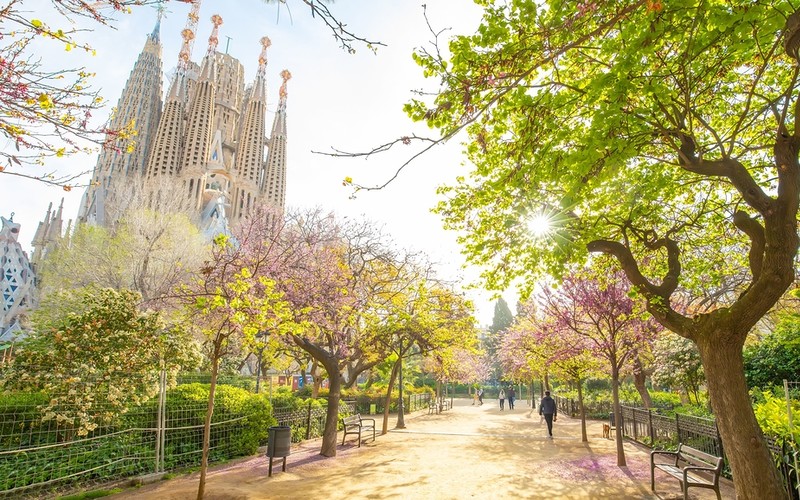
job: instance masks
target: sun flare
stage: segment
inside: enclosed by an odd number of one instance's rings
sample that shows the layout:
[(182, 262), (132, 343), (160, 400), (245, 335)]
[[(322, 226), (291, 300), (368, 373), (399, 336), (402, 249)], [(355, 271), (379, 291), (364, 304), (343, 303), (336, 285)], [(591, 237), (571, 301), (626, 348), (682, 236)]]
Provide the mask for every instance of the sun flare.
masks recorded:
[(543, 236), (549, 232), (551, 228), (551, 223), (550, 219), (546, 216), (542, 214), (538, 214), (530, 219), (528, 223), (528, 228), (532, 235), (539, 237)]

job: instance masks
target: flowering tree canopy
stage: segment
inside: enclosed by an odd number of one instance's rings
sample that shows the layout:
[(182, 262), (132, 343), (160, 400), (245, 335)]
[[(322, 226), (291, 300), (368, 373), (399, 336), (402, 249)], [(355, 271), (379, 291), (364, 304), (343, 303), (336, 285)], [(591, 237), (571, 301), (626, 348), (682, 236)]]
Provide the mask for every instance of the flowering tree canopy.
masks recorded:
[[(612, 380), (612, 395), (616, 414), (620, 415), (619, 398), (619, 380), (626, 366), (630, 367), (638, 352), (643, 346), (651, 343), (657, 330), (655, 321), (630, 296), (627, 282), (621, 272), (603, 272), (599, 262), (593, 273), (588, 270), (567, 275), (557, 289), (546, 289), (542, 295), (543, 314), (551, 321), (555, 332), (565, 332), (576, 341), (566, 346), (567, 356), (570, 349), (585, 350), (602, 361)], [(617, 433), (618, 465), (626, 465), (621, 436)]]
[[(134, 405), (147, 401), (158, 391), (158, 381), (162, 367), (173, 373), (196, 366), (198, 360), (188, 331), (175, 327), (167, 327), (157, 312), (139, 312), (140, 294), (127, 290), (100, 289), (89, 287), (52, 294), (43, 301), (33, 318), (33, 331), (20, 344), (11, 368), (3, 373), (3, 387), (42, 390), (51, 397), (44, 409), (44, 420), (53, 420), (62, 430), (84, 436), (101, 425), (107, 425)], [(105, 398), (96, 397), (98, 393), (107, 394)]]

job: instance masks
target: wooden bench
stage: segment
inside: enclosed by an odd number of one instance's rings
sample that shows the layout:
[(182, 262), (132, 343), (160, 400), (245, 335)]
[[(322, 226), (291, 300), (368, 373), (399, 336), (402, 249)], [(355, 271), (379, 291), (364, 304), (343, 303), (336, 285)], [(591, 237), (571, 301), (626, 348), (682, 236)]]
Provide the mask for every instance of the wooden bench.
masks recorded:
[(371, 418), (362, 418), (360, 414), (349, 416), (341, 419), (344, 432), (342, 444), (343, 446), (344, 444), (346, 436), (350, 434), (358, 435), (358, 447), (361, 447), (362, 435), (363, 431), (372, 431), (374, 442), (376, 438), (376, 432), (375, 419)]
[(451, 401), (445, 398), (440, 399), (431, 399), (428, 404), (429, 414), (440, 413), (445, 411), (451, 409)]
[[(684, 500), (688, 500), (688, 487), (710, 488), (714, 490), (718, 499), (721, 500), (719, 485), (719, 478), (722, 470), (723, 458), (714, 456), (680, 443), (676, 452), (663, 451), (651, 451), (651, 490), (655, 492), (655, 480), (654, 475), (655, 469), (660, 469), (676, 479), (680, 482)], [(655, 463), (655, 457), (660, 455), (673, 458), (670, 463)]]

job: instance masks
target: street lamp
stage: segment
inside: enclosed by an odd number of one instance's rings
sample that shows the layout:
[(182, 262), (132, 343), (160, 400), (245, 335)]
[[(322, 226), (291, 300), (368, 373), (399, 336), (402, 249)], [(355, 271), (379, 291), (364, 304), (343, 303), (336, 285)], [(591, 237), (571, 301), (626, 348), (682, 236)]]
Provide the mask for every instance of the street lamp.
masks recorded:
[(397, 429), (405, 429), (404, 416), (404, 399), (403, 390), (404, 386), (403, 381), (403, 357), (402, 338), (400, 338), (399, 345), (400, 346), (398, 364), (399, 362), (399, 393), (398, 416), (396, 426)]

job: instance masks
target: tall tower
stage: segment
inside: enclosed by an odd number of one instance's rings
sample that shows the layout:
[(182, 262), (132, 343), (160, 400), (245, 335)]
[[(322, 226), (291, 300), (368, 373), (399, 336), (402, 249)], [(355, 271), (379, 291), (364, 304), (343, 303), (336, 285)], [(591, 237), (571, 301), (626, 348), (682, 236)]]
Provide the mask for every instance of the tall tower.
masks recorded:
[(212, 16), (213, 29), (209, 39), (209, 46), (201, 67), (200, 77), (193, 90), (190, 105), (187, 116), (185, 143), (180, 176), (182, 180), (181, 184), (187, 201), (187, 208), (191, 210), (197, 210), (201, 208), (201, 201), (205, 188), (206, 168), (210, 155), (211, 143), (213, 135), (213, 117), (215, 105), (216, 81), (217, 66), (215, 54), (218, 41), (218, 29), (223, 21), (219, 15)]
[(286, 105), (287, 95), (287, 82), (291, 77), (291, 73), (285, 69), (281, 72), (282, 82), (279, 93), (279, 105), (273, 122), (271, 136), (269, 140), (269, 150), (266, 163), (265, 173), (261, 187), (262, 199), (274, 207), (282, 210), (285, 206), (286, 179), (287, 159), (286, 155), (287, 143)]
[(136, 186), (140, 183), (140, 178), (145, 172), (146, 163), (151, 150), (153, 133), (158, 125), (162, 110), (161, 94), (163, 85), (160, 34), (161, 11), (158, 20), (147, 40), (130, 74), (114, 112), (108, 124), (111, 130), (135, 130), (135, 135), (130, 141), (125, 139), (117, 140), (102, 149), (95, 166), (91, 182), (84, 195), (78, 216), (78, 221), (96, 223), (100, 225), (113, 224), (126, 207), (126, 201), (122, 195), (125, 188)]
[(183, 40), (178, 59), (177, 72), (171, 84), (162, 117), (156, 130), (152, 148), (147, 162), (145, 184), (150, 206), (160, 206), (163, 198), (173, 197), (174, 193), (164, 192), (168, 185), (175, 181), (175, 177), (179, 175), (184, 149), (184, 117), (189, 90), (189, 77), (192, 69), (191, 56), (199, 14), (200, 0), (194, 0), (184, 29), (180, 32)]
[[(201, 0), (180, 0), (191, 5), (185, 28), (181, 32), (183, 42), (178, 58), (178, 67), (163, 104), (155, 98), (160, 114), (135, 119), (137, 123), (146, 122), (148, 126), (137, 140), (148, 154), (131, 157), (124, 152), (115, 155), (116, 162), (109, 168), (106, 153), (99, 158), (95, 184), (87, 193), (81, 220), (111, 227), (122, 215), (121, 209), (112, 216), (109, 210), (110, 201), (132, 191), (130, 199), (151, 209), (167, 212), (185, 211), (204, 234), (210, 236), (227, 231), (228, 219), (238, 220), (259, 204), (268, 203), (281, 210), (285, 201), (286, 147), (286, 83), (291, 75), (284, 70), (278, 108), (270, 138), (266, 132), (266, 73), (268, 37), (262, 38), (258, 70), (253, 84), (245, 90), (244, 67), (241, 62), (227, 53), (217, 53), (218, 32), (223, 19), (217, 14), (212, 17), (213, 29), (201, 66), (191, 60)], [(138, 102), (124, 94), (119, 108), (134, 109)], [(157, 83), (148, 92), (159, 93), (162, 82), (159, 72), (158, 78), (141, 79), (145, 83)], [(124, 92), (140, 96), (147, 93), (130, 82)], [(157, 26), (147, 44), (158, 44), (159, 39)], [(138, 62), (131, 79), (140, 73)], [(158, 69), (160, 73), (160, 45), (158, 45)], [(130, 202), (125, 208), (138, 206)], [(146, 44), (146, 53), (152, 52)]]
[(11, 219), (0, 217), (0, 272), (0, 336), (0, 342), (12, 341), (20, 329), (19, 320), (21, 315), (34, 305), (34, 273), (28, 258), (18, 241), (20, 224), (13, 223), (13, 213)]
[(259, 65), (254, 84), (250, 89), (237, 146), (234, 174), (236, 184), (231, 195), (231, 219), (237, 220), (252, 209), (260, 196), (259, 187), (259, 180), (262, 175), (264, 152), (266, 145), (266, 126), (265, 122), (266, 108), (265, 73), (267, 62), (267, 50), (272, 43), (267, 36), (260, 39), (262, 49), (259, 59)]

